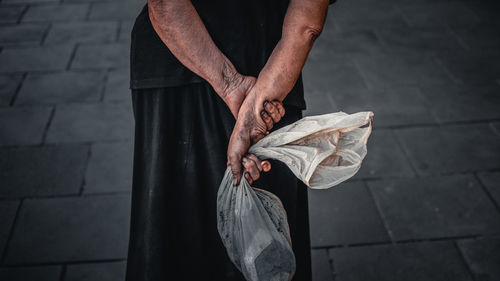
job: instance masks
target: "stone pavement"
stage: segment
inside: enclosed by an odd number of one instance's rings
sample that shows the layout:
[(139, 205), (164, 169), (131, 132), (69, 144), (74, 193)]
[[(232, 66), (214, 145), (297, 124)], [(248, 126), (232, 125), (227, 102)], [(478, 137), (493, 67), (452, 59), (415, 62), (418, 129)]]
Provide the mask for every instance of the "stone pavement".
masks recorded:
[[(449, 0), (434, 1), (386, 0), (339, 0), (330, 10), (324, 31), (316, 43), (304, 70), (304, 81), (309, 115), (341, 110), (348, 112), (371, 110), (375, 112), (374, 128), (365, 164), (354, 178), (332, 189), (310, 191), (310, 210), (315, 281), (386, 280), (500, 280), (500, 51), (500, 10), (495, 1)], [(139, 0), (0, 0), (0, 281), (44, 281), (123, 280), (128, 239), (133, 133), (133, 122), (128, 85), (128, 62), (131, 25), (142, 4)]]

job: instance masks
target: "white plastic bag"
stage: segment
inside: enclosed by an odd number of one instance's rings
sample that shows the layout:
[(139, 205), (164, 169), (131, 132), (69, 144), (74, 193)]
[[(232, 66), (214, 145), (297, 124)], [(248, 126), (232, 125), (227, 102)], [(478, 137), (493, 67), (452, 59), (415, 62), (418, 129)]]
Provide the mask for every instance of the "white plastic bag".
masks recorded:
[[(230, 258), (248, 281), (290, 281), (295, 271), (295, 258), (292, 250), (289, 229), (284, 208), (277, 196), (269, 192), (251, 187), (243, 176), (239, 186), (233, 187), (230, 167), (228, 167), (219, 188), (217, 198), (218, 230)], [(332, 187), (353, 176), (359, 169), (363, 159), (367, 153), (366, 144), (371, 131), (372, 112), (361, 112), (349, 115), (343, 112), (307, 117), (273, 132), (252, 146), (248, 151), (262, 159), (273, 159), (281, 161), (287, 165), (295, 175), (311, 188), (320, 189)]]

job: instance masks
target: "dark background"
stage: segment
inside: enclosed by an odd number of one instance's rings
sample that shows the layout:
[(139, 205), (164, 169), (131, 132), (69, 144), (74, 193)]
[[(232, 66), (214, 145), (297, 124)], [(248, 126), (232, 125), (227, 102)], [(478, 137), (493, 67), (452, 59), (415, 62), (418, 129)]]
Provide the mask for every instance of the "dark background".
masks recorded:
[[(329, 190), (310, 191), (310, 210), (315, 280), (410, 280), (500, 280), (500, 11), (494, 1), (443, 0), (439, 1), (381, 0), (339, 0), (330, 9), (324, 32), (316, 43), (304, 70), (304, 77), (309, 115), (341, 110), (349, 113), (371, 109), (375, 114), (374, 130), (369, 142), (367, 157), (360, 172), (349, 181)], [(142, 3), (137, 1), (61, 0), (0, 0), (0, 280), (74, 281), (79, 280), (123, 281), (127, 250), (132, 160), (133, 122), (128, 83), (128, 68), (130, 29)]]

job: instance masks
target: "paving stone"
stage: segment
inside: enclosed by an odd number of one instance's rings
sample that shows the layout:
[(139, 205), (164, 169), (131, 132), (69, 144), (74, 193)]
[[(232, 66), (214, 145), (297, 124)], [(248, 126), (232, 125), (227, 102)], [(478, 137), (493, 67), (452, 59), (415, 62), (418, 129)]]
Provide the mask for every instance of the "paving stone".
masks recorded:
[(41, 41), (47, 27), (46, 25), (21, 24), (23, 25), (10, 25), (0, 26), (0, 45), (26, 44), (37, 44)]
[(15, 23), (20, 19), (21, 15), (26, 8), (24, 5), (4, 5), (0, 6), (0, 23)]
[(345, 248), (337, 248), (330, 250), (331, 255), (334, 261), (334, 266), (337, 278), (335, 280), (344, 281), (375, 280), (394, 281), (418, 281), (422, 280), (445, 281), (453, 280), (456, 281), (472, 281), (470, 275), (461, 259), (457, 249), (452, 242), (429, 242), (425, 243), (417, 243), (393, 245), (382, 245), (365, 247)]
[(66, 22), (71, 21), (84, 20), (86, 16), (89, 9), (89, 4), (74, 4), (60, 3), (62, 4), (33, 5), (29, 7), (26, 13), (23, 17), (22, 22), (36, 22), (45, 21), (49, 22), (60, 21), (64, 21)]
[(333, 101), (331, 97), (332, 94), (330, 92), (308, 91), (305, 95), (306, 105), (307, 109), (303, 112), (304, 116), (309, 116), (313, 115), (324, 114), (338, 111), (338, 108)]
[(399, 11), (395, 8), (393, 3), (381, 2), (377, 2), (377, 5), (374, 5), (369, 2), (368, 3), (360, 3), (361, 1), (345, 1), (343, 2), (339, 1), (334, 4), (336, 6), (328, 11), (332, 18), (342, 26), (382, 26), (387, 27), (403, 23), (404, 21)]
[(458, 236), (464, 236), (500, 232), (500, 215), (473, 176), (469, 175), (454, 175), (449, 176), (373, 181), (368, 183), (380, 209), (387, 226), (396, 240), (438, 238)]
[(333, 276), (332, 272), (330, 268), (329, 260), (327, 250), (312, 250), (311, 254), (312, 262), (312, 272), (313, 276), (312, 281), (333, 281)]
[(127, 42), (131, 41), (131, 34), (134, 23), (134, 21), (124, 20), (126, 21), (122, 21), (120, 25), (119, 40), (122, 41), (127, 41)]
[(88, 147), (83, 145), (66, 145), (62, 146), (23, 147), (15, 148), (4, 148), (0, 150), (0, 179), (2, 183), (2, 189), (0, 189), (0, 197), (50, 196), (59, 195), (78, 194), (83, 181), (84, 174), (88, 156)]
[(375, 55), (359, 56), (354, 60), (369, 86), (374, 87), (380, 86), (411, 85), (417, 85), (420, 83), (441, 83), (444, 81), (452, 81), (450, 76), (436, 61), (432, 56), (428, 56), (418, 53), (414, 53), (390, 51), (391, 52), (382, 53)]
[(126, 262), (112, 262), (108, 263), (82, 264), (70, 265), (68, 266), (65, 278), (65, 281), (93, 281), (97, 280), (104, 281), (121, 281), (125, 280)]
[(471, 84), (494, 83), (500, 76), (500, 56), (496, 50), (485, 50), (481, 52), (458, 52), (460, 51), (444, 53), (437, 58), (441, 63), (453, 76), (456, 81), (466, 84)]
[(396, 132), (402, 143), (402, 145), (420, 175), (456, 172), (477, 171), (493, 169), (500, 167), (500, 148), (498, 145), (500, 139), (491, 129), (487, 124), (472, 124), (468, 125), (456, 125), (440, 127), (413, 128), (399, 129)]
[[(19, 205), (19, 201), (9, 200), (2, 200), (0, 203), (0, 254), (2, 254), (5, 248), (15, 217)], [(0, 277), (2, 276), (0, 268)], [(0, 280), (4, 280), (2, 277)]]
[(14, 95), (22, 79), (22, 75), (0, 75), (0, 106), (8, 106)]
[(31, 145), (40, 144), (52, 111), (52, 108), (48, 107), (18, 107), (14, 108), (0, 108), (0, 145)]
[(57, 2), (60, 0), (3, 0), (2, 3), (3, 4), (17, 4), (30, 3), (37, 4), (53, 2)]
[(413, 2), (402, 4), (404, 5), (399, 4), (398, 7), (407, 21), (413, 26), (426, 27), (439, 27), (448, 26), (453, 27), (472, 26), (479, 23), (479, 18), (468, 8), (464, 2), (442, 1), (435, 1), (426, 3), (418, 2)]
[(336, 91), (349, 90), (365, 89), (365, 83), (358, 70), (351, 60), (333, 56), (326, 58), (326, 57), (321, 60), (314, 59), (312, 58), (308, 60), (303, 69), (303, 77), (304, 89), (306, 93), (317, 91), (322, 92), (331, 92), (335, 95)]
[(376, 30), (378, 36), (388, 47), (399, 50), (422, 53), (424, 52), (429, 53), (441, 52), (449, 50), (454, 50), (458, 48), (463, 48), (460, 43), (450, 31), (444, 28), (440, 28), (435, 26), (429, 27), (400, 27), (382, 28)]
[[(395, 135), (389, 130), (377, 130), (379, 129), (373, 131), (368, 141), (368, 152), (362, 164), (360, 170), (352, 179), (389, 177), (413, 177), (415, 174), (411, 166), (404, 153), (398, 144)], [(375, 112), (374, 124), (377, 124), (377, 117)]]
[(495, 119), (500, 118), (500, 87), (498, 84), (482, 85), (468, 85), (442, 84), (440, 85), (432, 85), (420, 86), (421, 91), (429, 101), (429, 106), (436, 117), (439, 121), (444, 122), (471, 121), (474, 120)]
[(104, 83), (105, 72), (58, 72), (60, 73), (38, 74), (29, 74), (23, 84), (16, 100), (16, 104), (51, 104), (92, 101), (99, 101), (101, 96)]
[(108, 42), (115, 41), (118, 30), (118, 22), (79, 22), (77, 23), (68, 23), (54, 24), (49, 32), (44, 44), (72, 43), (99, 42)]
[(108, 74), (107, 82), (105, 87), (105, 91), (104, 100), (114, 102), (126, 102), (131, 103), (131, 91), (129, 87), (130, 83), (130, 69), (114, 69), (116, 70), (111, 70)]
[(121, 104), (88, 104), (86, 105), (71, 105), (61, 106), (56, 109), (55, 115), (48, 132), (47, 142), (52, 143), (82, 142), (105, 141), (114, 141), (118, 140), (131, 139), (133, 132), (133, 113), (131, 107)]
[(487, 189), (490, 194), (496, 202), (498, 207), (499, 205), (500, 207), (500, 172), (486, 172), (482, 173), (479, 173), (478, 175), (482, 183)]
[(437, 122), (429, 109), (429, 103), (423, 95), (414, 87), (394, 87), (385, 89), (381, 87), (375, 90), (369, 89), (341, 91), (336, 91), (333, 98), (341, 111), (352, 113), (363, 111), (373, 111), (375, 114), (374, 120), (377, 127), (419, 124), (432, 124)]
[(94, 144), (92, 147), (89, 165), (86, 172), (85, 185), (84, 189), (86, 193), (110, 192), (115, 191), (127, 191), (131, 189), (132, 183), (133, 151), (133, 143), (125, 142), (127, 143), (116, 143)]
[(61, 274), (62, 270), (62, 266), (54, 265), (48, 266), (42, 266), (24, 267), (20, 267), (0, 268), (0, 280), (11, 281), (59, 281)]
[(309, 192), (310, 202), (311, 240), (312, 245), (317, 247), (376, 242), (389, 241), (389, 238), (384, 228), (382, 221), (379, 216), (375, 205), (370, 195), (363, 182), (359, 181), (355, 182), (343, 183), (338, 186), (324, 190), (313, 190)]
[(97, 2), (93, 3), (91, 9), (89, 19), (105, 19), (107, 20), (112, 19), (135, 19), (139, 14), (142, 8), (146, 3), (142, 1), (128, 1), (104, 2)]
[(92, 260), (119, 259), (126, 258), (128, 242), (130, 203), (130, 195), (109, 195), (107, 196), (73, 197), (37, 199), (28, 199), (24, 201), (14, 232), (13, 239), (9, 245), (5, 264), (64, 262)]
[(463, 240), (458, 242), (459, 247), (464, 254), (465, 259), (474, 274), (474, 280), (486, 281), (491, 280), (500, 280), (500, 267), (498, 266), (500, 263), (500, 238), (483, 238), (485, 239), (467, 240)]
[(331, 28), (322, 32), (320, 39), (316, 41), (313, 50), (318, 48), (318, 42), (325, 42), (323, 49), (325, 49), (322, 53), (329, 54), (369, 54), (377, 52), (382, 48), (378, 37), (372, 28), (366, 26), (354, 27), (348, 25), (341, 28)]
[(471, 49), (476, 51), (481, 52), (486, 49), (494, 50), (498, 50), (500, 47), (500, 39), (498, 35), (498, 26), (493, 26), (485, 24), (479, 24), (470, 27), (464, 28), (454, 28), (453, 30), (456, 35)]
[(5, 47), (0, 54), (0, 72), (12, 72), (35, 71), (41, 71), (60, 70), (65, 69), (69, 61), (73, 47), (68, 45), (58, 45), (60, 46), (40, 47), (25, 47), (21, 48), (15, 47)]
[(129, 44), (119, 43), (115, 43), (113, 44), (89, 45), (83, 45), (78, 47), (76, 54), (71, 66), (72, 69), (79, 69), (112, 68), (128, 67), (129, 63), (129, 58), (130, 48)]

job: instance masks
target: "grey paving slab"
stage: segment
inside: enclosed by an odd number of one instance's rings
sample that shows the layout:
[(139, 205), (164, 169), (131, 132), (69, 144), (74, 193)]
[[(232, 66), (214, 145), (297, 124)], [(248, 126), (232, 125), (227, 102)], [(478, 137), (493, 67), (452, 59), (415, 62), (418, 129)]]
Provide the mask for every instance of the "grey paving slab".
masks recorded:
[(127, 42), (131, 40), (131, 34), (134, 23), (134, 21), (127, 20), (123, 20), (120, 25), (119, 40), (122, 41), (127, 41)]
[(55, 115), (48, 132), (47, 139), (47, 143), (91, 142), (98, 141), (114, 141), (118, 140), (131, 139), (133, 132), (133, 113), (130, 106), (122, 104), (87, 104), (85, 105), (71, 105), (59, 106), (56, 110)]
[(494, 50), (484, 50), (481, 52), (476, 52), (472, 51), (464, 52), (449, 52), (441, 54), (438, 59), (441, 63), (453, 76), (455, 80), (464, 83), (472, 83), (476, 84), (487, 83), (494, 83), (500, 76), (500, 54)]
[(469, 125), (453, 125), (441, 127), (430, 127), (399, 129), (395, 131), (398, 137), (401, 141), (402, 145), (420, 175), (456, 172), (477, 171), (493, 169), (500, 167), (500, 148), (498, 145), (500, 138), (491, 129), (487, 124), (471, 124)]
[(312, 274), (313, 272), (312, 281), (333, 281), (333, 275), (332, 271), (330, 267), (328, 254), (327, 250), (322, 249), (320, 250), (312, 250), (311, 254), (312, 262)]
[(86, 22), (64, 23), (53, 24), (45, 40), (45, 44), (74, 43), (99, 42), (112, 42), (116, 40), (118, 29), (118, 22), (106, 22)]
[(132, 184), (133, 152), (133, 143), (126, 142), (124, 143), (114, 143), (96, 144), (92, 145), (90, 161), (86, 172), (84, 192), (87, 193), (93, 193), (119, 191), (127, 191), (131, 189)]
[(0, 191), (0, 197), (51, 196), (61, 195), (78, 194), (82, 185), (85, 169), (87, 162), (89, 148), (84, 145), (66, 145), (62, 146), (52, 146), (8, 148), (0, 149), (0, 180), (2, 184)]
[(48, 26), (44, 25), (26, 24), (22, 24), (20, 25), (8, 25), (0, 26), (0, 45), (7, 45), (30, 44), (39, 44), (41, 41)]
[(58, 265), (50, 265), (46, 266), (41, 266), (19, 267), (14, 267), (0, 268), (0, 280), (11, 281), (59, 281), (61, 274), (62, 270), (62, 266)]
[(356, 57), (355, 62), (369, 86), (375, 87), (382, 86), (413, 85), (417, 85), (420, 83), (440, 83), (448, 81), (453, 81), (449, 74), (442, 68), (432, 56), (427, 56), (418, 52), (416, 53), (389, 51), (375, 55), (365, 55)]
[(383, 223), (379, 216), (375, 205), (370, 195), (363, 182), (359, 181), (357, 182), (343, 183), (335, 187), (324, 190), (311, 190), (309, 193), (309, 212), (311, 228), (311, 241), (313, 247), (330, 246), (389, 241), (389, 237), (384, 228)]
[(145, 2), (141, 1), (136, 1), (126, 0), (128, 1), (104, 2), (99, 2), (93, 3), (91, 9), (89, 17), (91, 19), (135, 19), (138, 15), (145, 4)]
[(65, 69), (68, 64), (72, 51), (73, 47), (69, 45), (57, 45), (59, 46), (41, 47), (5, 47), (0, 54), (0, 72), (13, 72), (36, 71), (40, 71), (61, 70)]
[(349, 25), (343, 25), (342, 27), (330, 26), (325, 26), (320, 39), (316, 41), (313, 48), (314, 53), (318, 48), (323, 51), (319, 55), (337, 54), (335, 55), (344, 54), (356, 55), (359, 54), (368, 54), (375, 53), (382, 48), (379, 37), (375, 33), (373, 29), (369, 26), (352, 27)]
[(425, 96), (428, 101), (428, 106), (432, 111), (434, 116), (441, 122), (451, 122), (495, 119), (500, 118), (500, 87), (497, 83), (486, 85), (463, 85), (452, 84), (430, 85), (421, 85), (420, 90)]
[(131, 102), (131, 91), (129, 87), (130, 83), (130, 71), (127, 67), (127, 69), (118, 69), (112, 70), (108, 73), (108, 77), (105, 88), (104, 100), (112, 102)]
[(416, 124), (435, 124), (436, 120), (429, 109), (429, 101), (414, 87), (408, 87), (400, 86), (400, 87), (369, 89), (340, 91), (336, 91), (332, 96), (341, 111), (352, 113), (363, 111), (373, 111), (375, 115), (374, 119), (376, 123), (377, 128), (391, 126), (396, 126)]
[(129, 58), (130, 48), (129, 44), (121, 43), (114, 43), (110, 44), (88, 45), (82, 45), (78, 47), (75, 57), (71, 65), (71, 69), (84, 69), (107, 68), (121, 68), (128, 67), (129, 63)]
[(498, 50), (500, 47), (500, 39), (498, 35), (498, 26), (494, 26), (487, 24), (479, 24), (468, 27), (460, 28), (454, 28), (453, 31), (470, 49), (479, 52), (481, 52), (486, 49), (492, 50)]
[(365, 89), (366, 85), (357, 68), (351, 60), (340, 57), (331, 56), (329, 57), (324, 57), (320, 60), (311, 58), (306, 63), (303, 70), (303, 77), (304, 89), (306, 93), (314, 91), (325, 92), (332, 92), (334, 95), (336, 91)]
[[(8, 238), (12, 228), (17, 210), (19, 206), (19, 201), (13, 200), (2, 200), (0, 203), (0, 254), (2, 254), (4, 250), (7, 243)], [(0, 275), (1, 277), (1, 272)]]
[(305, 94), (306, 106), (306, 110), (302, 112), (304, 116), (309, 116), (313, 115), (324, 114), (338, 111), (338, 108), (331, 97), (332, 94), (328, 92), (322, 92), (312, 90), (314, 91), (309, 91)]
[(363, 1), (343, 1), (345, 2), (338, 1), (328, 11), (332, 18), (342, 26), (383, 26), (387, 27), (395, 25), (399, 25), (404, 22), (404, 20), (399, 11), (395, 8), (394, 3), (383, 2), (381, 1), (374, 5), (369, 2)]
[(0, 106), (8, 106), (10, 103), (22, 79), (22, 75), (0, 75)]
[(408, 179), (399, 179), (376, 181), (369, 181), (369, 186), (380, 209), (387, 226), (392, 233), (392, 237), (397, 240), (437, 238), (474, 235), (500, 232), (500, 215), (479, 184), (472, 175), (455, 175), (451, 176), (431, 177)]
[(447, 28), (434, 26), (428, 27), (412, 27), (396, 26), (398, 27), (384, 28), (380, 28), (376, 30), (377, 35), (385, 45), (393, 49), (405, 51), (423, 53), (423, 52), (430, 53), (441, 52), (449, 50), (454, 50), (458, 48), (463, 48), (460, 43), (452, 33)]
[[(354, 179), (368, 178), (399, 177), (411, 177), (415, 175), (412, 167), (410, 163), (407, 159), (403, 151), (398, 144), (395, 135), (389, 130), (377, 130), (379, 129), (373, 131), (368, 141), (368, 152), (358, 172), (354, 177)], [(374, 124), (377, 124), (377, 116), (375, 112)]]
[(112, 262), (108, 263), (104, 263), (82, 264), (68, 265), (64, 281), (93, 281), (97, 280), (104, 281), (124, 281), (125, 279), (126, 262)]
[(444, 281), (454, 280), (457, 281), (473, 281), (465, 266), (456, 247), (450, 242), (428, 242), (426, 243), (417, 243), (394, 245), (384, 245), (364, 247), (346, 248), (340, 248), (329, 250), (334, 262), (335, 271), (338, 281), (351, 281), (370, 280), (393, 281), (419, 281), (423, 280)]
[(496, 202), (497, 206), (500, 206), (500, 172), (482, 172), (484, 173), (479, 173), (478, 176), (481, 182), (487, 189), (489, 193), (493, 198)]
[(105, 72), (57, 72), (59, 73), (36, 74), (29, 74), (26, 78), (16, 99), (15, 104), (53, 104), (79, 102), (96, 102), (100, 100), (105, 78)]
[(1, 2), (4, 4), (16, 4), (31, 3), (35, 4), (44, 3), (57, 2), (60, 0), (5, 0)]
[(52, 111), (52, 107), (17, 107), (15, 108), (0, 108), (0, 146), (5, 145), (31, 145), (40, 144), (41, 142)]
[(485, 239), (463, 240), (458, 242), (459, 247), (463, 253), (466, 261), (474, 275), (474, 280), (484, 281), (493, 280), (500, 280), (500, 267), (498, 266), (500, 263), (500, 238), (483, 238)]
[(126, 257), (128, 241), (130, 197), (126, 195), (110, 195), (106, 196), (76, 197), (33, 199), (25, 200), (21, 209), (12, 240), (9, 245), (5, 262), (10, 264), (82, 261), (112, 259), (122, 259)]
[(44, 21), (48, 22), (61, 21), (76, 21), (85, 19), (86, 16), (90, 7), (89, 4), (81, 3), (76, 4), (68, 3), (62, 3), (58, 4), (36, 5), (31, 5), (28, 9), (22, 20), (24, 22), (39, 22)]
[(427, 27), (441, 27), (445, 26), (452, 27), (457, 27), (472, 26), (478, 24), (480, 21), (478, 16), (461, 1), (429, 1), (425, 3), (421, 2), (416, 2), (398, 3), (398, 8), (402, 13), (404, 17), (412, 26)]
[(0, 23), (16, 23), (20, 18), (23, 12), (26, 8), (26, 6), (24, 5), (1, 5), (0, 8)]

